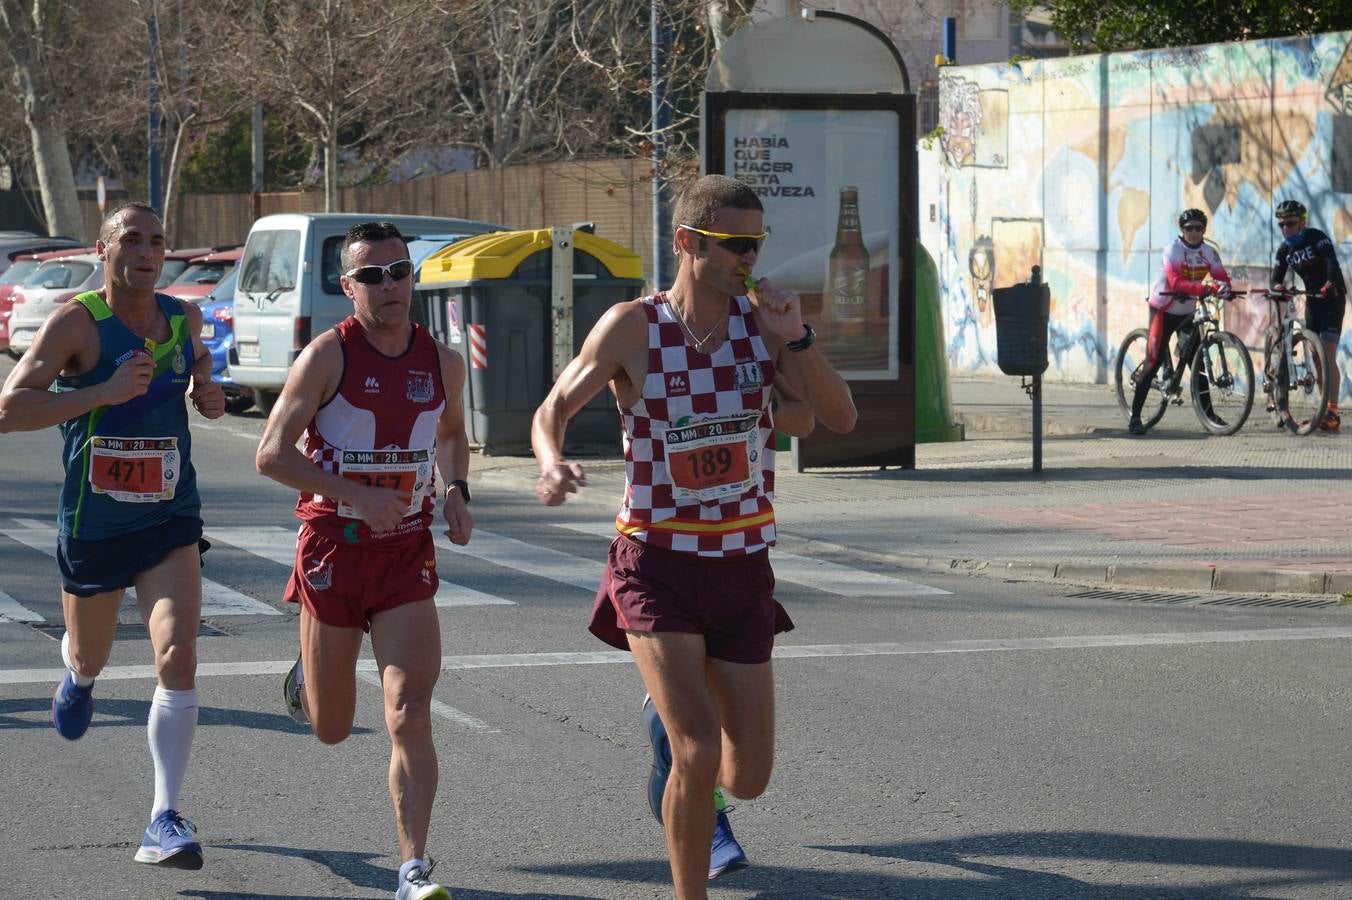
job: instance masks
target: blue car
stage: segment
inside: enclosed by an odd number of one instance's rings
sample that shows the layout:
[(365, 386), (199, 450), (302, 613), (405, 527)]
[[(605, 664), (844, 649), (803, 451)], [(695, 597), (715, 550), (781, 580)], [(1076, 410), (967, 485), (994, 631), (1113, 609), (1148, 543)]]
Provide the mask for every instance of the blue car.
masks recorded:
[(211, 291), (197, 302), (203, 313), (202, 341), (213, 357), (213, 380), (222, 385), (226, 398), (225, 407), (228, 412), (241, 413), (249, 409), (254, 401), (252, 391), (236, 385), (230, 377), (227, 369), (229, 353), (234, 344), (233, 317), (233, 295), (239, 267), (232, 267), (216, 284)]

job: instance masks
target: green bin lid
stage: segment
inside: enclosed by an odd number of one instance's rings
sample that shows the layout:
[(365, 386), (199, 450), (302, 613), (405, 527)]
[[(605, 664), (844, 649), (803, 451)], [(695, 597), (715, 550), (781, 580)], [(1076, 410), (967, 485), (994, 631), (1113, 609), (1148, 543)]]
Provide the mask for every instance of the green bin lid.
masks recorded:
[[(531, 254), (551, 248), (552, 240), (550, 228), (508, 232), (495, 232), (479, 235), (456, 242), (427, 257), (422, 263), (419, 284), (423, 286), (446, 283), (509, 278)], [(574, 249), (588, 254), (603, 264), (614, 278), (643, 280), (643, 270), (641, 258), (631, 250), (619, 244), (584, 231), (574, 232)]]

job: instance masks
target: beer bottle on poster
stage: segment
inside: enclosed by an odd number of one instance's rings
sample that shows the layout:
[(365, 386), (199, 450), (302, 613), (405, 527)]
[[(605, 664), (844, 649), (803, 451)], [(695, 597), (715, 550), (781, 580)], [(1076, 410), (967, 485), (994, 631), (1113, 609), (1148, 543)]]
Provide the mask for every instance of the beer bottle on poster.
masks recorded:
[(869, 256), (862, 237), (857, 186), (845, 186), (840, 189), (839, 209), (835, 243), (829, 257), (827, 293), (827, 303), (832, 323), (832, 344), (840, 363), (848, 365), (866, 355), (869, 343), (867, 327)]

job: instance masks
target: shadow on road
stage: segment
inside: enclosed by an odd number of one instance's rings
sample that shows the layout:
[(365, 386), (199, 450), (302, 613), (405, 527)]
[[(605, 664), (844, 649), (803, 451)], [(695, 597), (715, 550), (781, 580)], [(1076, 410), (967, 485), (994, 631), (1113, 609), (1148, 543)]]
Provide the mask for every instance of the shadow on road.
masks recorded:
[[(1095, 832), (1008, 832), (929, 842), (864, 845), (816, 845), (810, 849), (863, 855), (883, 860), (915, 862), (923, 873), (908, 874), (889, 863), (887, 872), (849, 872), (755, 865), (720, 882), (744, 891), (753, 889), (756, 900), (796, 898), (905, 898), (909, 900), (998, 900), (1021, 898), (1120, 900), (1181, 900), (1203, 896), (1217, 900), (1287, 897), (1294, 886), (1314, 887), (1315, 891), (1346, 887), (1352, 879), (1352, 850), (1237, 840), (1177, 838)], [(666, 863), (635, 860), (594, 866), (575, 865), (529, 869), (532, 873), (648, 884), (670, 881)], [(1174, 878), (1179, 884), (1123, 884), (1112, 880), (1113, 865), (1130, 865), (1141, 882)], [(1088, 864), (1102, 876), (1091, 880), (1051, 871), (1069, 860)], [(1179, 866), (1194, 870), (1186, 885), (1176, 874)], [(931, 873), (935, 865), (957, 871), (940, 874)]]
[[(229, 726), (254, 730), (307, 734), (310, 728), (294, 722), (288, 715), (204, 706), (199, 709), (199, 727)], [(0, 729), (51, 729), (51, 697), (0, 700)], [(104, 699), (95, 697), (95, 715), (91, 729), (129, 726), (144, 727), (149, 713), (149, 701), (118, 699)], [(354, 726), (352, 734), (371, 734), (371, 728)]]

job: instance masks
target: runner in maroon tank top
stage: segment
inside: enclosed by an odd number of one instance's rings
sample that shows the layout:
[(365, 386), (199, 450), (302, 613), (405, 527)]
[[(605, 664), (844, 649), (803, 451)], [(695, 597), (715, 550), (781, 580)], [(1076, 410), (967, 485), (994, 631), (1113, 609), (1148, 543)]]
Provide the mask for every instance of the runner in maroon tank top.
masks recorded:
[(814, 332), (802, 322), (798, 296), (761, 280), (749, 294), (744, 284), (765, 235), (762, 205), (752, 190), (733, 178), (715, 175), (699, 179), (683, 192), (675, 207), (673, 248), (680, 262), (671, 290), (620, 304), (605, 313), (535, 415), (532, 438), (541, 473), (536, 490), (545, 505), (559, 505), (585, 481), (582, 470), (561, 452), (567, 422), (609, 383), (619, 403), (626, 462), (626, 487), (589, 630), (607, 643), (631, 651), (650, 696), (643, 711), (655, 754), (648, 799), (656, 817), (664, 823), (676, 894), (682, 900), (707, 897), (707, 879), (748, 864), (729, 827), (721, 790), (743, 798), (757, 797), (768, 784), (773, 760), (773, 688), (770, 659), (775, 633), (793, 626), (775, 599), (767, 548), (775, 541), (773, 431), (807, 434), (816, 419), (834, 432), (852, 430), (856, 415), (849, 388), (813, 344)]
[[(296, 510), (302, 522), (295, 565), (284, 598), (300, 604), (301, 655), (283, 685), (288, 709), (325, 743), (339, 743), (351, 733), (356, 703), (355, 669), (364, 631), (369, 631), (382, 679), (386, 723), (393, 746), (389, 778), (402, 861), (395, 900), (450, 900), (447, 891), (430, 879), (431, 862), (424, 852), (439, 772), (429, 716), (432, 693), (441, 668), (439, 623), (433, 601), (438, 585), (432, 533), (438, 472), (447, 486), (444, 514), (449, 539), (467, 544), (472, 530), (467, 481), (469, 454), (461, 401), (465, 369), (463, 358), (409, 320), (413, 273), (405, 242), (394, 224), (367, 222), (349, 229), (342, 250), (342, 289), (354, 303), (354, 314), (310, 344), (298, 359), (264, 430), (257, 456), (258, 471), (301, 492)], [(304, 453), (295, 447), (304, 432)]]

